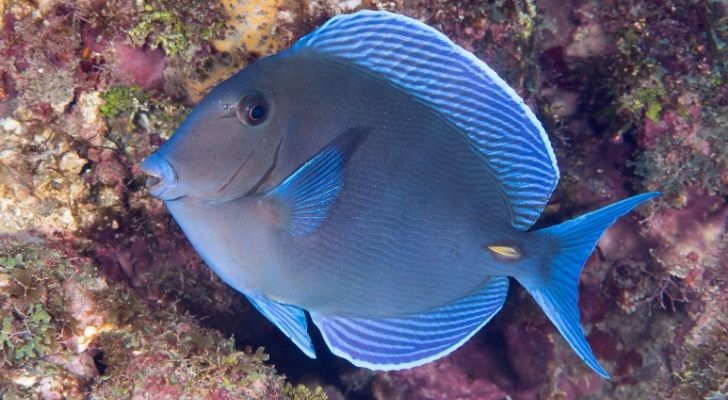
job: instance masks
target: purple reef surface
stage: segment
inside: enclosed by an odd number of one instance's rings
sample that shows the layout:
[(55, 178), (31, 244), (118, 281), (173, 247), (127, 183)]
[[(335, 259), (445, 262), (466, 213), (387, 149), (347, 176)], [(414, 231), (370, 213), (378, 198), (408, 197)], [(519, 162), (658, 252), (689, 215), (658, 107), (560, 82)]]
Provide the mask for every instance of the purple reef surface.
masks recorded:
[[(169, 0), (0, 1), (0, 355), (0, 398), (419, 399), (725, 399), (728, 395), (728, 206), (728, 4), (719, 1), (473, 0), (215, 0), (191, 1)], [(451, 355), (422, 367), (397, 372), (374, 372), (356, 368), (328, 353), (314, 332), (320, 358), (310, 361), (203, 264), (159, 202), (147, 195), (138, 162), (164, 142), (196, 102), (215, 84), (256, 59), (280, 51), (333, 15), (361, 9), (383, 9), (403, 13), (433, 26), (488, 63), (528, 102), (549, 133), (563, 177), (538, 226), (547, 226), (639, 192), (661, 190), (664, 196), (622, 219), (605, 234), (583, 271), (580, 288), (582, 323), (592, 348), (614, 378), (603, 381), (580, 361), (529, 296), (514, 282), (504, 309), (484, 329)]]

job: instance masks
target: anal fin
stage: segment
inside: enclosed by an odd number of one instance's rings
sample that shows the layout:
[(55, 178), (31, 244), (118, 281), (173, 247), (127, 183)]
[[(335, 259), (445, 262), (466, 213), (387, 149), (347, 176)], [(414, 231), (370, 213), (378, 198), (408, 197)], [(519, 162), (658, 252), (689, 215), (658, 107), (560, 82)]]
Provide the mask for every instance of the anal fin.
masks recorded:
[(447, 305), (433, 309), (425, 313), (393, 317), (367, 318), (327, 316), (311, 313), (312, 319), (322, 333), (324, 339), (333, 353), (348, 360), (357, 366), (377, 370), (396, 370), (418, 366), (445, 356), (461, 346), (492, 318), (501, 308), (506, 298), (508, 287), (508, 277), (493, 277), (485, 287), (469, 296)]

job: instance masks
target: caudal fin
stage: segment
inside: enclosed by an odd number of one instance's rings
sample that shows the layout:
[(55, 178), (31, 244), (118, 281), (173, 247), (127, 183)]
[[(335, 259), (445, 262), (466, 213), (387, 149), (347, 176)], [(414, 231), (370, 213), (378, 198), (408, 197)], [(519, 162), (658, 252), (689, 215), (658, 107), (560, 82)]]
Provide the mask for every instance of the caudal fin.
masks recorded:
[(608, 374), (596, 359), (584, 335), (580, 322), (580, 315), (578, 307), (578, 289), (579, 275), (587, 259), (593, 251), (602, 233), (614, 223), (617, 219), (643, 203), (659, 195), (653, 192), (643, 194), (626, 199), (568, 221), (539, 231), (555, 239), (559, 247), (544, 272), (525, 277), (520, 277), (519, 281), (526, 288), (566, 340), (588, 366), (603, 377), (610, 378)]

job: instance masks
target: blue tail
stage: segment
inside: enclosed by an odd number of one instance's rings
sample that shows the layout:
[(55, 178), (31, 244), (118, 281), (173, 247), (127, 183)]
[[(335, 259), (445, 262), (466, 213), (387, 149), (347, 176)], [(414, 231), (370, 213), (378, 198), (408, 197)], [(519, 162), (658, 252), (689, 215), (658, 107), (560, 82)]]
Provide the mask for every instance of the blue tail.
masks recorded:
[(603, 377), (610, 378), (608, 374), (595, 358), (581, 328), (578, 304), (578, 285), (580, 272), (587, 259), (593, 251), (602, 233), (614, 223), (617, 219), (643, 203), (659, 195), (653, 192), (639, 195), (623, 200), (566, 222), (538, 231), (556, 241), (558, 248), (551, 259), (546, 263), (545, 268), (539, 268), (542, 272), (518, 278), (519, 282), (526, 288), (566, 340), (588, 366)]

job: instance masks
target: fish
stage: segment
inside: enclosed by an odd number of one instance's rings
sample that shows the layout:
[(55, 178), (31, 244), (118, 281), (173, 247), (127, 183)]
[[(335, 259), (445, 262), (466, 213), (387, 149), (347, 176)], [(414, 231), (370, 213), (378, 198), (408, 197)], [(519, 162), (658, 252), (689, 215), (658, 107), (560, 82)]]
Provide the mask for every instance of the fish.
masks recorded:
[(580, 272), (603, 232), (622, 216), (660, 193), (639, 194), (553, 226), (533, 229), (557, 185), (560, 171), (545, 129), (520, 96), (486, 64), (435, 29), (415, 19), (386, 11), (364, 11), (336, 16), (285, 50), (254, 62), (212, 89), (194, 108), (168, 141), (141, 163), (150, 193), (161, 199), (196, 251), (220, 278), (243, 295), (308, 357), (317, 357), (308, 330), (309, 320), (317, 327), (330, 351), (355, 365), (374, 370), (397, 370), (419, 366), (446, 356), (465, 343), (495, 316), (504, 305), (511, 279), (522, 285), (585, 364), (605, 379), (610, 377), (593, 353), (581, 327), (577, 297)]

